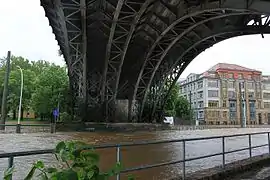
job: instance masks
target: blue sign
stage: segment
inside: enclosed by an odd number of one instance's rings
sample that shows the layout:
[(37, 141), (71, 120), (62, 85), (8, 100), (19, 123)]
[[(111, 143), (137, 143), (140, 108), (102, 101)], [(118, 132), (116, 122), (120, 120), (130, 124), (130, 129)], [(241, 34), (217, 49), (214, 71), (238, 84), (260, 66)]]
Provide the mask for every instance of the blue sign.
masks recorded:
[(59, 115), (59, 110), (58, 109), (54, 109), (53, 112), (54, 117), (58, 117)]

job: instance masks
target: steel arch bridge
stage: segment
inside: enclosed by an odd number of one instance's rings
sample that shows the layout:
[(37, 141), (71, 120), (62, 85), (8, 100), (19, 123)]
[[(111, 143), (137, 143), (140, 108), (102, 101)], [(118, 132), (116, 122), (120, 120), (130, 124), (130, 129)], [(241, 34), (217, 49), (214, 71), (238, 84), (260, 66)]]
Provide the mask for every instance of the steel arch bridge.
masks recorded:
[(85, 121), (128, 122), (147, 122), (160, 121), (166, 100), (170, 91), (185, 68), (196, 56), (206, 49), (219, 42), (233, 37), (245, 35), (270, 33), (270, 20), (268, 16), (270, 12), (270, 0), (40, 0), (66, 62), (72, 90), (74, 94), (75, 112)]

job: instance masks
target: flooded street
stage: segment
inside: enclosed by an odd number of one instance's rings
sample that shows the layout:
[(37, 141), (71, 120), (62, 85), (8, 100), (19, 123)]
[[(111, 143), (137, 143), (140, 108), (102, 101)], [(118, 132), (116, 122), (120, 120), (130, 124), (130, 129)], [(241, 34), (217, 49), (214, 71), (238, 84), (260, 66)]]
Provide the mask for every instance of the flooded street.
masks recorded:
[[(163, 131), (144, 133), (146, 132), (126, 133), (106, 133), (84, 132), (74, 132), (50, 134), (48, 133), (10, 134), (0, 134), (0, 153), (54, 148), (56, 143), (63, 140), (77, 140), (86, 142), (90, 144), (118, 143), (139, 141), (142, 140), (167, 140), (187, 138), (216, 136), (270, 131), (269, 128), (252, 128), (248, 129), (215, 129), (207, 130), (185, 131)], [(182, 159), (182, 143), (172, 143), (168, 144), (159, 144), (155, 145), (121, 148), (122, 157), (122, 161), (125, 168), (149, 164), (180, 160)], [(209, 154), (222, 152), (222, 142), (220, 138), (215, 140), (209, 140), (189, 142), (186, 143), (186, 158), (196, 157)], [(179, 176), (181, 173), (181, 164), (163, 167), (150, 169), (137, 172), (128, 173), (134, 175), (139, 180), (164, 180)], [(53, 155), (39, 155), (35, 156), (20, 157), (14, 159), (16, 172), (13, 179), (18, 180), (22, 179), (33, 162), (40, 159), (45, 161), (46, 164), (52, 164), (56, 161)], [(189, 172), (216, 166), (222, 164), (222, 157), (219, 156), (211, 158), (193, 161), (186, 163), (186, 170)], [(101, 169), (107, 169), (112, 167), (116, 160), (116, 148), (105, 149), (97, 151), (101, 154)], [(235, 137), (226, 139), (225, 147), (226, 151), (240, 148), (244, 148), (248, 146), (248, 137)], [(226, 163), (236, 160), (247, 158), (249, 155), (248, 151), (231, 154), (226, 156)], [(252, 146), (267, 144), (267, 135), (256, 135), (252, 137)], [(8, 159), (0, 159), (0, 169), (1, 175), (8, 165)], [(252, 155), (256, 155), (268, 152), (268, 147), (263, 147), (252, 151)], [(124, 173), (121, 179), (127, 179)]]

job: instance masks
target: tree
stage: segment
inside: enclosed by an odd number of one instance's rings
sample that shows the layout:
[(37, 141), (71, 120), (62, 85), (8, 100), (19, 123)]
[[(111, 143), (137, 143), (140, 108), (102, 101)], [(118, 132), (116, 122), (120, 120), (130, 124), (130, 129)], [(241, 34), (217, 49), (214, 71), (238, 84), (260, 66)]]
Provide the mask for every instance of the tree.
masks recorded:
[(35, 111), (39, 113), (42, 119), (46, 117), (46, 118), (51, 117), (52, 113), (52, 110), (57, 107), (59, 102), (61, 107), (66, 107), (67, 102), (69, 98), (68, 98), (67, 94), (69, 90), (68, 77), (65, 68), (52, 64), (51, 66), (44, 68), (42, 72), (37, 76), (35, 83), (35, 91), (32, 96), (32, 105)]
[(176, 117), (178, 117), (184, 120), (191, 120), (193, 115), (193, 111), (194, 110), (190, 109), (190, 103), (187, 99), (182, 96), (180, 96), (177, 101), (175, 111)]
[[(33, 85), (33, 81), (35, 78), (35, 73), (31, 71), (31, 66), (30, 62), (26, 59), (19, 57), (12, 56), (11, 59), (11, 65), (9, 81), (8, 98), (7, 97), (8, 109), (10, 111), (12, 111), (14, 120), (16, 117), (16, 113), (18, 109), (20, 93), (21, 83), (21, 75), (20, 71), (17, 66), (19, 66), (23, 69), (24, 79), (23, 93), (22, 110), (22, 115), (24, 110), (25, 109), (29, 109), (30, 107), (30, 101), (32, 94), (34, 91)], [(3, 66), (0, 70), (0, 76), (3, 77), (6, 70), (6, 68), (4, 64)], [(0, 79), (1, 89), (1, 98), (2, 96), (3, 78)]]
[[(68, 111), (70, 103), (69, 102), (70, 97), (69, 88), (69, 83), (68, 78), (65, 67), (61, 67), (44, 60), (33, 61), (31, 62), (23, 57), (19, 57), (11, 56), (11, 67), (9, 83), (8, 102), (8, 110), (13, 113), (13, 119), (16, 118), (16, 113), (18, 109), (20, 93), (21, 83), (21, 74), (18, 66), (22, 67), (24, 78), (23, 94), (22, 105), (22, 115), (24, 110), (35, 110), (37, 114), (41, 114), (47, 117), (51, 116), (53, 108), (57, 108), (58, 102), (62, 103), (60, 105), (62, 111)], [(5, 64), (0, 62), (1, 65), (0, 70), (0, 77), (4, 77), (5, 71), (6, 69)], [(0, 95), (2, 98), (3, 84), (4, 78), (0, 78)]]
[(164, 110), (165, 110), (165, 114), (168, 116), (171, 116), (178, 117), (184, 120), (189, 120), (193, 117), (190, 117), (193, 115), (193, 111), (194, 110), (190, 109), (190, 104), (188, 100), (182, 96), (180, 96), (180, 92), (179, 94), (180, 88), (178, 84), (177, 84), (175, 85), (174, 85), (170, 93), (166, 102)]

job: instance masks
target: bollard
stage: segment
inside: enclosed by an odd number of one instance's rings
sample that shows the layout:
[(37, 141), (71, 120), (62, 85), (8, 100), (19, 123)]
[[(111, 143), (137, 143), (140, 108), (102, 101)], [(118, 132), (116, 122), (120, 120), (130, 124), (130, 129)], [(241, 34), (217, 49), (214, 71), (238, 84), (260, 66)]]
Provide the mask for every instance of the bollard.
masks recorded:
[(17, 124), (16, 129), (16, 133), (21, 133), (21, 124)]
[(50, 124), (51, 129), (51, 133), (55, 133), (55, 124), (53, 123)]

